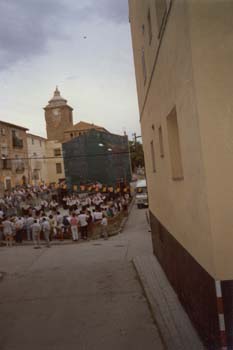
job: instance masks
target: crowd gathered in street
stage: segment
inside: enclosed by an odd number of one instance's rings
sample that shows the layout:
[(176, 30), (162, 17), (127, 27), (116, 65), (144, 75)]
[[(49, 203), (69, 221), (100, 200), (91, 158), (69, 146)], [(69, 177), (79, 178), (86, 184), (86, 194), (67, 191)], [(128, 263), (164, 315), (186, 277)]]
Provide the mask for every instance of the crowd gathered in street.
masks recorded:
[(51, 247), (51, 241), (56, 240), (62, 241), (66, 238), (70, 238), (75, 242), (82, 240), (88, 240), (93, 235), (93, 227), (97, 225), (101, 225), (101, 233), (103, 238), (108, 239), (108, 225), (109, 219), (116, 217), (118, 214), (123, 212), (127, 214), (130, 197), (129, 193), (116, 192), (112, 193), (103, 193), (99, 191), (94, 193), (72, 193), (64, 191), (60, 192), (44, 185), (24, 188), (23, 187), (17, 188), (12, 191), (6, 191), (4, 195), (0, 199), (0, 242), (9, 247), (16, 243), (20, 245), (24, 241), (33, 242), (34, 248), (40, 248), (42, 238), (45, 242), (47, 248)]

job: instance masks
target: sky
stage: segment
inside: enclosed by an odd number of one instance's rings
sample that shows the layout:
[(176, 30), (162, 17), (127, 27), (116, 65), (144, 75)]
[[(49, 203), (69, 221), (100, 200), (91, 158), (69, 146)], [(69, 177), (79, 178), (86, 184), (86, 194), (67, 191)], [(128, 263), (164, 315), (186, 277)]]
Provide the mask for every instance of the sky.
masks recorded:
[(131, 138), (134, 131), (140, 136), (140, 126), (130, 30), (128, 18), (128, 0), (0, 0), (0, 7), (1, 18), (0, 25), (0, 120), (30, 128), (30, 133), (46, 136), (43, 108), (51, 98), (57, 85), (62, 95), (74, 109), (73, 115), (75, 123), (81, 120), (101, 125), (111, 132), (121, 134), (125, 131)]

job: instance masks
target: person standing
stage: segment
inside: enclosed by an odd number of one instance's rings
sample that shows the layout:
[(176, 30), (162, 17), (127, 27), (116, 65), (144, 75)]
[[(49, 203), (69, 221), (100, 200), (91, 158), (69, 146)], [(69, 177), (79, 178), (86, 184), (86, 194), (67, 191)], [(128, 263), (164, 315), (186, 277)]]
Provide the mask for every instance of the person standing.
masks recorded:
[(32, 224), (34, 223), (34, 219), (30, 213), (28, 217), (26, 220), (26, 228), (27, 236), (27, 240), (30, 241), (32, 240)]
[(108, 224), (108, 220), (105, 213), (104, 215), (103, 213), (103, 218), (101, 222), (102, 230), (102, 235), (105, 240), (109, 239), (108, 238), (108, 232), (107, 228)]
[(61, 212), (57, 212), (56, 219), (57, 225), (56, 229), (57, 227), (57, 235), (60, 240), (63, 241), (64, 238), (63, 233), (63, 216), (59, 213)]
[(73, 213), (71, 218), (70, 221), (71, 229), (72, 237), (73, 241), (78, 241), (78, 218), (77, 218), (75, 213)]
[(13, 243), (14, 226), (12, 222), (6, 217), (3, 222), (2, 224), (3, 230), (3, 234), (5, 238), (7, 247), (11, 247)]
[(56, 222), (53, 216), (54, 215), (49, 215), (50, 232), (50, 240), (52, 240), (55, 236), (56, 238)]
[(41, 226), (45, 241), (46, 241), (46, 245), (49, 249), (51, 247), (50, 242), (50, 229), (51, 231), (49, 221), (44, 217), (42, 221), (42, 222)]
[(85, 240), (87, 240), (87, 236), (88, 234), (87, 230), (88, 224), (88, 215), (82, 210), (80, 214), (78, 215), (78, 219), (80, 226), (81, 234), (81, 238)]
[(32, 225), (32, 234), (34, 246), (35, 249), (41, 248), (40, 243), (40, 238), (41, 226), (37, 220), (34, 220), (34, 223)]
[(16, 220), (15, 224), (16, 232), (16, 236), (15, 238), (17, 243), (22, 243), (23, 237), (24, 221), (25, 220), (21, 217), (20, 217)]

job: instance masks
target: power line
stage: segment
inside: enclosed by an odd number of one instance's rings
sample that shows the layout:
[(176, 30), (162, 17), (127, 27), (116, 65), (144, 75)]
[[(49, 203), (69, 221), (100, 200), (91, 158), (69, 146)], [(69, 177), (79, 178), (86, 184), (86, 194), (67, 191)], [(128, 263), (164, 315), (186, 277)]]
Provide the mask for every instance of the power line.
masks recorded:
[(136, 152), (132, 152), (126, 151), (128, 152), (113, 152), (105, 153), (87, 154), (78, 155), (70, 156), (53, 156), (49, 157), (47, 156), (39, 157), (35, 156), (29, 157), (11, 158), (0, 158), (0, 160), (10, 160), (14, 161), (14, 160), (18, 161), (23, 160), (39, 160), (66, 159), (72, 159), (85, 158), (102, 156), (106, 156), (123, 155), (131, 155), (129, 154), (134, 153)]

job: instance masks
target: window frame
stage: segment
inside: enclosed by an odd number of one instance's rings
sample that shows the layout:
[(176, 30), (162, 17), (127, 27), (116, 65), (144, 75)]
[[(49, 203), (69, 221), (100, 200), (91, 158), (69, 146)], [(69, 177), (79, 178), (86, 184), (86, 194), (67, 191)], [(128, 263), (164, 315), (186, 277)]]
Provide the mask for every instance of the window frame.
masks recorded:
[(152, 166), (152, 172), (155, 173), (156, 173), (156, 162), (155, 153), (154, 140), (151, 140), (150, 145), (151, 158)]
[[(62, 174), (62, 163), (55, 163), (56, 169), (56, 174)], [(58, 169), (58, 165), (60, 168), (61, 169)]]

